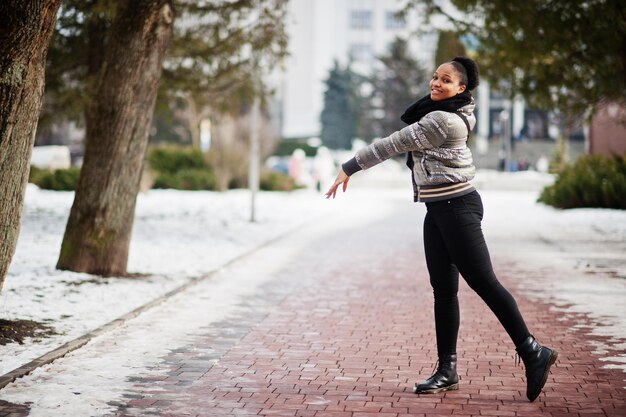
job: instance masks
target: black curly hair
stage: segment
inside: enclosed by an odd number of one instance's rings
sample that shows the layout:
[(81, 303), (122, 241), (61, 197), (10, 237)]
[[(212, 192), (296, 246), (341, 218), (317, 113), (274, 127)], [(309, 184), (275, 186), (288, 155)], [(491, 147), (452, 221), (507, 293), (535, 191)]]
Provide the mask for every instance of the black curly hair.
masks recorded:
[(475, 61), (467, 57), (461, 56), (457, 56), (450, 62), (460, 75), (461, 80), (461, 84), (466, 85), (468, 90), (474, 90), (479, 84), (479, 70), (478, 66)]

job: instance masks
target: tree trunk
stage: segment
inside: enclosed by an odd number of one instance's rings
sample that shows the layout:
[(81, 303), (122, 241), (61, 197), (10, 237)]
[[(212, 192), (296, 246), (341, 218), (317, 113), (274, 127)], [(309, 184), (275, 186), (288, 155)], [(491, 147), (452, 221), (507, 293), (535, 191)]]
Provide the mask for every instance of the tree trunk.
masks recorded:
[(67, 224), (57, 268), (106, 276), (126, 274), (128, 253), (136, 200), (139, 189), (143, 164), (162, 65), (173, 27), (173, 9), (170, 0), (122, 0), (118, 4), (102, 66), (94, 81), (86, 111), (86, 143), (84, 161), (74, 201)]
[(50, 39), (53, 32), (57, 13), (61, 0), (36, 1), (4, 0), (0, 4), (0, 74), (0, 290), (17, 244), (24, 197), (29, 171), (30, 161), (44, 88), (44, 79), (46, 56)]

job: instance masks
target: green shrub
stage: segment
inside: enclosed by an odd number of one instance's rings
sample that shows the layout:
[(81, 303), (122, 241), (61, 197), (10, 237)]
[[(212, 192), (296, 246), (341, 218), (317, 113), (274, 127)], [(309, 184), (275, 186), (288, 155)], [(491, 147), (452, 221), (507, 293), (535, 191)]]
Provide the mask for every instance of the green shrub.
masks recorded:
[[(169, 146), (151, 148), (148, 154), (148, 162), (154, 174), (154, 181), (153, 188), (160, 189), (203, 190), (217, 190), (217, 181), (214, 171), (201, 152), (195, 149)], [(260, 184), (260, 189), (266, 191), (290, 191), (298, 188), (294, 180), (287, 175), (270, 171), (261, 173)], [(235, 178), (229, 184), (229, 188), (237, 188), (246, 186), (243, 180)]]
[(610, 158), (594, 155), (581, 157), (575, 163), (565, 166), (558, 176), (554, 184), (545, 188), (539, 197), (539, 201), (558, 208), (594, 207), (626, 209), (626, 153), (623, 157), (615, 156)]
[(210, 170), (206, 169), (184, 169), (174, 173), (162, 173), (158, 174), (154, 182), (153, 188), (162, 189), (197, 190), (216, 190), (216, 181), (214, 176)]
[(216, 181), (214, 173), (212, 169), (205, 159), (201, 151), (196, 149), (171, 146), (164, 146), (150, 149), (148, 153), (148, 162), (155, 175), (153, 188), (164, 188), (186, 190), (216, 190)]
[(43, 170), (35, 167), (31, 167), (31, 171), (29, 181), (44, 189), (60, 191), (72, 191), (76, 189), (80, 173), (80, 168), (76, 167), (72, 167), (67, 169), (58, 169), (53, 171)]
[(183, 170), (200, 169), (207, 169), (208, 167), (204, 159), (201, 151), (197, 149), (168, 146), (151, 148), (148, 153), (148, 161), (151, 168), (158, 173), (162, 173), (173, 174)]
[(266, 171), (261, 174), (260, 181), (260, 189), (266, 191), (291, 191), (297, 188), (301, 188), (296, 185), (296, 184), (294, 179), (285, 174), (273, 171)]
[(28, 182), (35, 184), (38, 184), (43, 176), (50, 171), (31, 165), (30, 168), (29, 177)]

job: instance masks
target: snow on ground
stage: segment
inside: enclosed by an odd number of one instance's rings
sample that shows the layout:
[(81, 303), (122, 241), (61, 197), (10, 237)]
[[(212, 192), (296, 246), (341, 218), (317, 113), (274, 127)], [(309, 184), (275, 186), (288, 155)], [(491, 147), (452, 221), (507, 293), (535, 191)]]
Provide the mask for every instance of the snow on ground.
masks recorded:
[[(256, 222), (250, 223), (251, 196), (247, 190), (233, 190), (225, 193), (164, 190), (153, 190), (139, 195), (130, 248), (128, 272), (147, 275), (139, 278), (102, 278), (87, 274), (56, 270), (55, 266), (74, 193), (42, 190), (29, 183), (27, 190), (18, 245), (0, 296), (0, 319), (29, 319), (51, 325), (59, 335), (43, 339), (28, 340), (23, 345), (11, 344), (0, 347), (0, 376), (151, 301), (191, 280), (219, 269), (230, 261), (307, 223), (320, 220), (332, 207), (321, 194), (310, 190), (302, 190), (290, 193), (260, 192), (256, 200)], [(386, 208), (393, 199), (381, 197), (378, 201), (379, 210), (367, 213), (357, 209), (359, 199), (337, 199), (333, 203), (352, 205), (352, 218), (370, 221), (387, 213)], [(388, 175), (386, 169), (380, 169), (378, 177), (385, 179)], [(368, 175), (350, 184), (367, 181)], [(405, 197), (404, 190), (390, 191)], [(369, 198), (365, 190), (362, 198)]]
[[(331, 205), (318, 193), (306, 190), (292, 193), (260, 193), (258, 197), (258, 223), (249, 223), (250, 195), (242, 189), (225, 193), (153, 190), (139, 196), (130, 250), (129, 271), (148, 274), (140, 278), (100, 278), (89, 275), (55, 270), (55, 264), (74, 193), (43, 191), (29, 184), (18, 246), (0, 297), (0, 318), (37, 320), (51, 324), (59, 334), (43, 340), (29, 340), (23, 345), (11, 344), (0, 347), (0, 375), (5, 373), (150, 301), (192, 279), (218, 269), (229, 261), (304, 224), (317, 221), (335, 210), (334, 205), (341, 204), (350, 211), (354, 221), (368, 222), (387, 215), (396, 204), (410, 204), (412, 195), (409, 177), (401, 165), (389, 162), (372, 170), (357, 174), (350, 184), (351, 198), (340, 196)], [(566, 313), (583, 313), (597, 323), (589, 332), (610, 337), (608, 345), (598, 346), (598, 353), (612, 356), (611, 362), (624, 361), (624, 357), (615, 357), (615, 349), (623, 351), (626, 334), (626, 279), (626, 211), (594, 209), (558, 210), (536, 203), (539, 189), (553, 180), (551, 176), (532, 172), (504, 174), (491, 171), (480, 171), (475, 181), (485, 203), (484, 230), (496, 264), (510, 262), (511, 281), (527, 296), (550, 302)]]
[(588, 334), (606, 337), (606, 343), (596, 342), (596, 352), (612, 362), (621, 362), (620, 368), (626, 370), (626, 284), (626, 210), (582, 209), (559, 210), (536, 202), (538, 193), (534, 191), (504, 191), (487, 190), (482, 192), (486, 210), (483, 225), (487, 241), (496, 264), (503, 260), (512, 264), (506, 271), (522, 293), (532, 299), (540, 300), (555, 305), (554, 310), (575, 318), (579, 313), (592, 320), (594, 325), (579, 324)]
[(155, 190), (139, 195), (129, 257), (129, 271), (150, 275), (138, 278), (101, 278), (86, 274), (55, 270), (65, 225), (73, 199), (73, 193), (41, 190), (29, 184), (26, 195), (23, 219), (17, 248), (0, 296), (0, 317), (6, 319), (29, 319), (51, 324), (60, 335), (42, 340), (32, 340), (22, 345), (13, 344), (0, 346), (0, 375), (5, 373), (148, 302), (188, 281), (217, 269), (229, 261), (301, 225), (314, 220), (324, 213), (325, 205), (321, 195), (310, 191), (300, 191), (292, 193), (260, 193), (257, 198), (257, 222), (250, 223), (250, 194), (240, 189), (226, 193)]

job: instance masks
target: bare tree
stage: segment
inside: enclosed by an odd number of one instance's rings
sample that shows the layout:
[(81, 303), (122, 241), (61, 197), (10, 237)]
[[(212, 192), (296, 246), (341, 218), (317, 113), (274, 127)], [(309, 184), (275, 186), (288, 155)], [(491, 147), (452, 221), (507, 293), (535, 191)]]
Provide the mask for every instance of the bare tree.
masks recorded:
[[(250, 136), (251, 114), (248, 112), (237, 115), (223, 114), (214, 114), (212, 118), (212, 133), (211, 148), (207, 154), (216, 176), (218, 190), (225, 191), (232, 184), (242, 187), (246, 185), (248, 172), (248, 163), (250, 148)], [(275, 148), (277, 135), (267, 117), (261, 117), (259, 129), (261, 158), (266, 158)]]
[(24, 195), (29, 172), (29, 166), (44, 88), (46, 56), (61, 0), (34, 1), (14, 0), (5, 0), (0, 3), (0, 72), (0, 290), (15, 250), (19, 232)]

